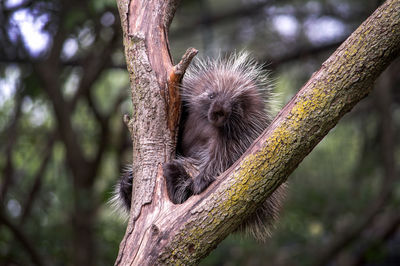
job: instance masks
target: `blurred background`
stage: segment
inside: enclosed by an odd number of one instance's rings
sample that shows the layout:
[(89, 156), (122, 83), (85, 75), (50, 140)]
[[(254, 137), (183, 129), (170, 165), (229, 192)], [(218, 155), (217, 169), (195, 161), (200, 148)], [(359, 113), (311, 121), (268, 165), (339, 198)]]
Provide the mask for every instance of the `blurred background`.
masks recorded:
[[(107, 203), (123, 167), (131, 161), (131, 145), (128, 132), (122, 121), (123, 114), (131, 112), (129, 81), (125, 63), (119, 17), (114, 0), (1, 0), (0, 8), (0, 265), (113, 265), (127, 222), (118, 216)], [(203, 261), (201, 265), (400, 265), (400, 188), (398, 179), (400, 151), (400, 60), (398, 59), (377, 79), (373, 93), (342, 119), (289, 178), (289, 190), (282, 216), (271, 239), (263, 245), (243, 236), (229, 236)], [(383, 1), (371, 0), (218, 0), (182, 0), (170, 30), (170, 44), (173, 56), (177, 61), (189, 46), (200, 50), (199, 56), (210, 56), (245, 49), (270, 70), (277, 95), (277, 109), (283, 107), (329, 56)]]

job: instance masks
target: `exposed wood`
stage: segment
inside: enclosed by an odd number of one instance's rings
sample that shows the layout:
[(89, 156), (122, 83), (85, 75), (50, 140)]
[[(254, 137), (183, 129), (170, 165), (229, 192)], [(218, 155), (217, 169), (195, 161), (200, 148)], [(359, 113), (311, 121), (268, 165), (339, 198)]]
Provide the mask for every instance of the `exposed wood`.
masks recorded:
[[(160, 0), (140, 1), (132, 1), (124, 0), (118, 2), (124, 36), (125, 53), (127, 60), (127, 67), (130, 75), (133, 107), (133, 113), (131, 117), (125, 115), (124, 120), (130, 131), (133, 144), (133, 195), (130, 218), (125, 237), (121, 243), (116, 265), (126, 265), (135, 260), (144, 259), (139, 257), (146, 254), (141, 250), (145, 247), (137, 244), (144, 241), (143, 237), (147, 238), (143, 230), (152, 226), (154, 216), (159, 210), (160, 204), (156, 204), (153, 198), (157, 179), (160, 185), (164, 186), (161, 165), (172, 158), (175, 153), (176, 141), (178, 130), (178, 123), (180, 115), (180, 99), (178, 87), (185, 70), (197, 52), (194, 48), (188, 50), (177, 67), (173, 65), (169, 51), (167, 35), (169, 25), (175, 12), (178, 1), (164, 1)], [(163, 197), (161, 201), (171, 206), (167, 194), (162, 194)]]
[(168, 17), (171, 17), (170, 1), (134, 1), (122, 0), (118, 2), (124, 34), (124, 40), (128, 69), (131, 78), (132, 96), (134, 111), (132, 119), (127, 120), (129, 125), (133, 142), (133, 158), (134, 182), (131, 214), (125, 237), (121, 243), (116, 265), (133, 265), (194, 264), (204, 257), (262, 203), (287, 177), (303, 159), (340, 119), (346, 113), (358, 102), (369, 93), (376, 78), (400, 52), (400, 0), (389, 0), (376, 11), (353, 33), (321, 67), (278, 115), (271, 125), (255, 142), (241, 159), (223, 174), (204, 193), (192, 197), (183, 204), (174, 205), (168, 199), (163, 178), (161, 165), (174, 155), (175, 139), (176, 131), (171, 131), (167, 117), (169, 106), (178, 97), (171, 97), (168, 88), (168, 78), (173, 69), (168, 50), (168, 42), (166, 35), (165, 10), (169, 10)]

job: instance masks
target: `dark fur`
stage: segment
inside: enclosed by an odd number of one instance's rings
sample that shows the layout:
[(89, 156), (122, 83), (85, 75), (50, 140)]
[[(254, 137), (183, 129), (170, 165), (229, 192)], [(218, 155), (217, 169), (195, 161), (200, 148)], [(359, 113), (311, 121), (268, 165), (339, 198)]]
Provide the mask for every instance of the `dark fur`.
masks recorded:
[[(210, 61), (199, 61), (190, 68), (184, 79), (181, 91), (185, 110), (185, 119), (181, 136), (180, 150), (182, 157), (163, 165), (164, 174), (170, 199), (176, 204), (183, 203), (192, 195), (199, 194), (205, 190), (215, 179), (219, 175), (232, 165), (241, 156), (268, 125), (271, 120), (269, 101), (271, 97), (265, 74), (246, 54), (238, 54), (224, 60)], [(252, 217), (241, 226), (241, 230), (249, 231), (253, 236), (260, 240), (264, 240), (269, 234), (269, 227), (276, 218), (279, 210), (284, 188), (278, 188), (264, 204)], [(130, 199), (127, 193), (131, 189), (124, 186), (133, 182), (124, 180), (130, 176), (124, 175), (120, 184), (120, 195), (125, 200)], [(195, 167), (194, 175), (189, 175), (187, 164), (189, 160)]]

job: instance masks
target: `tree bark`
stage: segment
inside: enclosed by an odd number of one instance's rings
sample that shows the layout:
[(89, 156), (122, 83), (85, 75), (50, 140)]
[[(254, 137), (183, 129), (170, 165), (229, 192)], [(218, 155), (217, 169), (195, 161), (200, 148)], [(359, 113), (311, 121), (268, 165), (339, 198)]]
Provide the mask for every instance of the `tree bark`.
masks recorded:
[(173, 67), (168, 48), (167, 30), (176, 8), (176, 1), (151, 0), (147, 1), (119, 0), (118, 5), (123, 29), (126, 58), (131, 81), (133, 108), (133, 119), (126, 119), (130, 130), (133, 143), (133, 164), (134, 176), (132, 206), (128, 225), (115, 265), (195, 264), (212, 250), (266, 199), (288, 176), (315, 146), (337, 123), (341, 117), (370, 92), (374, 80), (400, 52), (400, 0), (388, 0), (357, 29), (322, 66), (278, 115), (268, 128), (239, 160), (223, 174), (203, 193), (192, 197), (183, 204), (175, 205), (168, 200), (161, 165), (173, 157), (176, 141), (177, 124), (179, 120), (179, 98), (177, 86), (188, 63), (195, 52), (189, 52), (180, 67)]

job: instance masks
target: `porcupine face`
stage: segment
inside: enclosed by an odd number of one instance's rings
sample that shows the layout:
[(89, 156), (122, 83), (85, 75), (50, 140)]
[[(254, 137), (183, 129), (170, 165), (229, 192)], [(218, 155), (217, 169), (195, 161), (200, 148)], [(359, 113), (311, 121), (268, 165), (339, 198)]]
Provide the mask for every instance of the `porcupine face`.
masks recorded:
[(186, 100), (191, 112), (198, 114), (211, 125), (217, 128), (228, 127), (232, 126), (236, 123), (242, 122), (243, 124), (246, 114), (252, 113), (252, 109), (257, 108), (263, 108), (264, 103), (262, 99), (258, 94), (257, 88), (248, 81), (240, 79), (240, 76), (234, 76), (229, 72), (220, 73), (216, 72), (211, 74), (214, 76), (209, 79), (199, 79), (197, 83), (195, 94), (193, 90), (191, 95)]
[(263, 87), (267, 88), (266, 83), (266, 77), (260, 68), (250, 59), (246, 53), (240, 53), (227, 59), (209, 60), (198, 60), (189, 70), (185, 76), (182, 88), (182, 98), (191, 113), (195, 113), (197, 119), (203, 120), (203, 125), (207, 122), (210, 126), (215, 128), (234, 129), (238, 123), (243, 124), (251, 121), (256, 113), (264, 112), (265, 102), (268, 91), (259, 91)]
[(231, 117), (232, 108), (232, 104), (229, 98), (225, 97), (225, 95), (220, 95), (216, 92), (212, 92), (207, 94), (211, 102), (209, 106), (208, 113), (208, 121), (213, 125), (217, 127), (221, 127), (222, 126), (229, 121), (230, 115)]
[(195, 102), (199, 103), (195, 108), (202, 113), (202, 117), (208, 121), (212, 126), (217, 127), (223, 127), (227, 123), (229, 123), (233, 109), (238, 107), (234, 100), (229, 97), (226, 93), (222, 93), (217, 90), (208, 90), (202, 95), (200, 95), (201, 99)]

